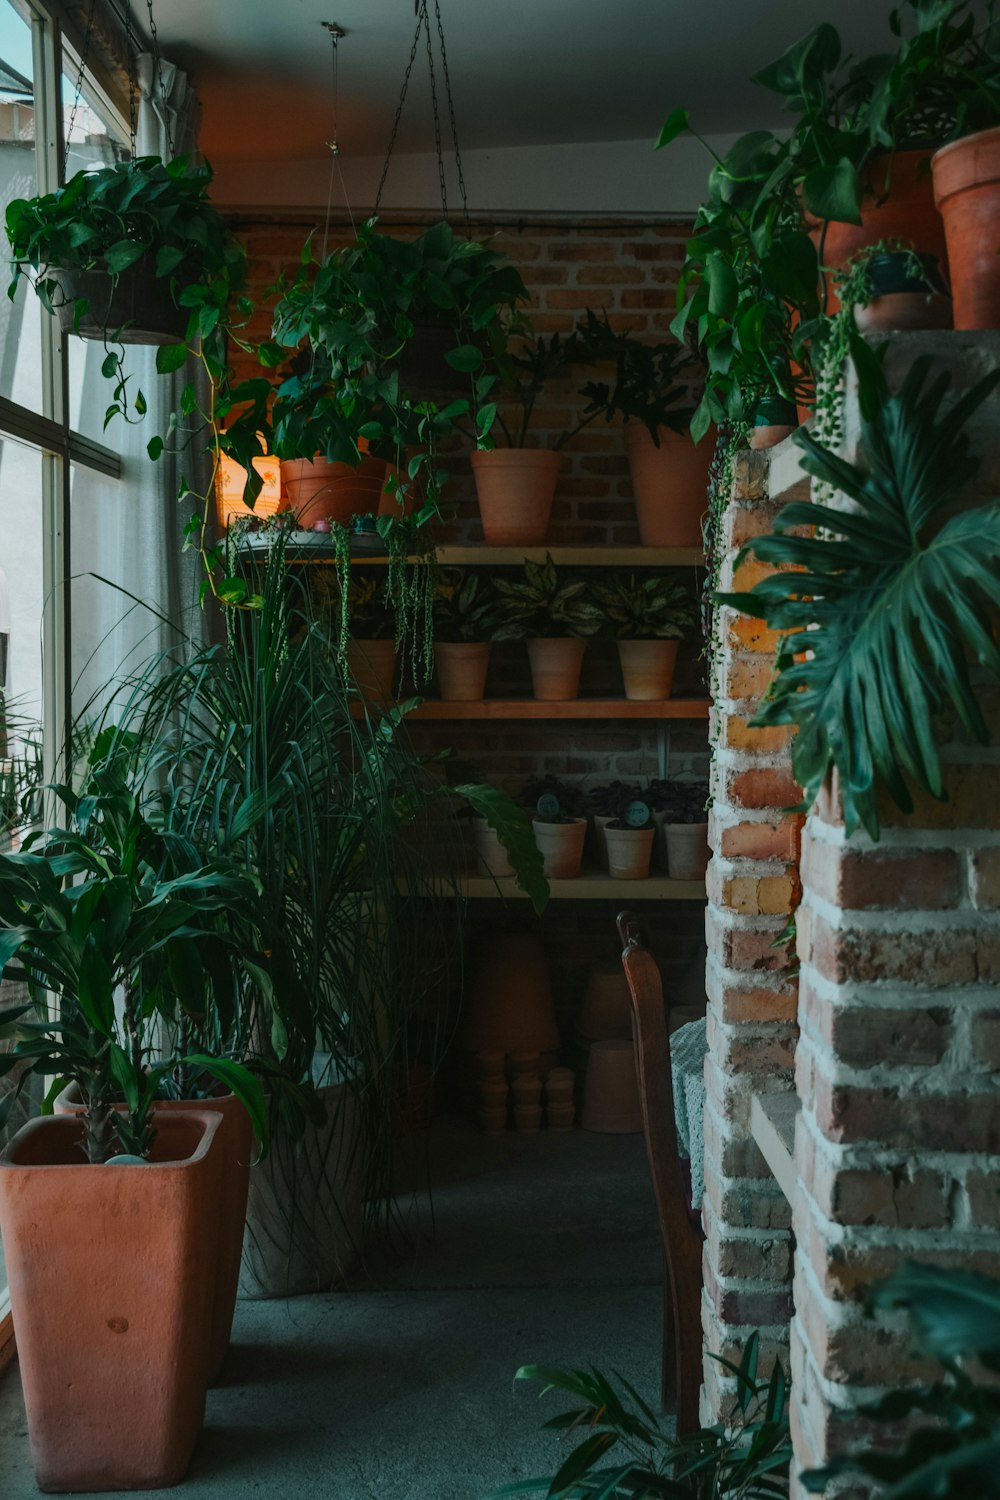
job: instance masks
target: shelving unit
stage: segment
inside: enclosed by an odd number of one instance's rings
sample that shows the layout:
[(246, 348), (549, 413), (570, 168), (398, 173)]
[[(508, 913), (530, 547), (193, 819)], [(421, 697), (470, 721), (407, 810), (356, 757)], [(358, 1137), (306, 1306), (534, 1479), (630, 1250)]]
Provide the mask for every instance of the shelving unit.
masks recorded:
[[(550, 880), (551, 899), (559, 900), (617, 899), (626, 907), (631, 901), (652, 899), (663, 900), (702, 901), (706, 898), (704, 881), (676, 881), (664, 876), (652, 876), (639, 880), (615, 879), (602, 872), (586, 872), (577, 878)], [(513, 878), (495, 879), (488, 876), (464, 876), (459, 879), (460, 889), (467, 898), (474, 899), (503, 897), (527, 899)]]
[[(639, 701), (620, 699), (580, 698), (559, 703), (533, 699), (497, 699), (472, 701), (426, 699), (408, 717), (414, 719), (449, 721), (498, 720), (526, 721), (591, 720), (596, 721), (630, 719), (661, 721), (671, 719), (685, 720), (708, 719), (709, 699), (678, 699)], [(360, 718), (364, 712), (364, 705), (358, 703), (351, 706), (353, 715)]]
[[(485, 544), (442, 544), (436, 548), (437, 559), (444, 566), (519, 566), (526, 560), (542, 562), (548, 554), (557, 565), (577, 567), (604, 567), (643, 568), (704, 566), (704, 556), (701, 548), (657, 548), (638, 545), (609, 546), (590, 544), (562, 544), (554, 543), (533, 547), (492, 547)], [(335, 561), (334, 547), (325, 534), (299, 530), (291, 535), (285, 554), (289, 562), (330, 563)], [(378, 565), (385, 562), (385, 557), (376, 553), (359, 553), (351, 558), (354, 565)], [(251, 535), (246, 541), (251, 553), (266, 550), (266, 540)]]

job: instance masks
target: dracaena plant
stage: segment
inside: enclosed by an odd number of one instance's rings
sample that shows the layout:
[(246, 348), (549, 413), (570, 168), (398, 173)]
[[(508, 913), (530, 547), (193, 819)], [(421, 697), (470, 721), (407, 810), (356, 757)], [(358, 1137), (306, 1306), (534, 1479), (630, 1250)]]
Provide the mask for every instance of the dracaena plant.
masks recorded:
[(496, 578), (493, 585), (499, 595), (504, 618), (492, 637), (497, 641), (552, 637), (589, 637), (598, 633), (605, 620), (599, 605), (587, 597), (591, 584), (586, 578), (561, 578), (551, 557), (548, 553), (544, 562), (525, 561), (521, 579), (512, 580)]
[(971, 679), (970, 660), (1000, 678), (1000, 655), (992, 632), (1000, 552), (1000, 504), (992, 502), (953, 513), (956, 500), (979, 468), (964, 425), (1000, 383), (1000, 371), (989, 374), (949, 404), (950, 377), (924, 356), (914, 362), (897, 394), (889, 391), (879, 357), (857, 336), (851, 350), (858, 379), (863, 467), (827, 450), (805, 431), (797, 435), (807, 473), (853, 502), (849, 510), (803, 501), (785, 506), (775, 522), (775, 533), (750, 542), (742, 553), (782, 568), (747, 593), (720, 595), (721, 601), (760, 619), (782, 634), (774, 679), (753, 724), (799, 726), (792, 748), (792, 768), (809, 807), (832, 770), (837, 770), (848, 833), (860, 823), (878, 839), (880, 786), (906, 813), (914, 810), (910, 782), (942, 801), (946, 796), (934, 721), (948, 708), (971, 738), (985, 744), (989, 733)]
[(653, 575), (640, 578), (622, 573), (615, 573), (594, 587), (595, 597), (617, 637), (629, 639), (682, 639), (695, 622), (694, 602), (689, 588), (677, 581), (661, 575)]
[[(242, 961), (226, 919), (238, 912), (244, 920), (257, 904), (258, 884), (245, 872), (220, 859), (203, 864), (189, 842), (156, 832), (114, 770), (95, 773), (81, 797), (64, 787), (56, 789), (69, 815), (67, 827), (28, 837), (21, 852), (0, 854), (0, 975), (28, 984), (33, 1000), (0, 1013), (0, 1037), (13, 1045), (0, 1055), (0, 1073), (17, 1072), (17, 1083), (0, 1102), (1, 1127), (31, 1073), (77, 1083), (84, 1102), (84, 1137), (88, 1162), (103, 1163), (119, 1144), (126, 1152), (146, 1157), (155, 1134), (154, 1107), (164, 1081), (186, 1069), (216, 1078), (244, 1102), (261, 1141), (266, 1141), (263, 1093), (252, 1073), (229, 1057), (199, 1052), (162, 1056), (157, 1043), (158, 1022), (178, 1027), (182, 1037), (203, 1022), (205, 1009), (214, 1008), (225, 1032), (232, 1017), (233, 967)], [(58, 1015), (46, 1016), (45, 995), (52, 996)], [(117, 1099), (124, 1099), (124, 1113), (114, 1110)]]

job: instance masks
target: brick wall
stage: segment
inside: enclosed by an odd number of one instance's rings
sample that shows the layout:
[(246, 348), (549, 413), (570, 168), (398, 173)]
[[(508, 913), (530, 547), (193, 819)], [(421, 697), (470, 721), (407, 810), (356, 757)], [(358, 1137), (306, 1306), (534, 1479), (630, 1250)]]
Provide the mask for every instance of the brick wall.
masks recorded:
[[(738, 1360), (749, 1332), (762, 1331), (764, 1360), (786, 1347), (790, 1312), (791, 1210), (749, 1134), (750, 1100), (755, 1093), (793, 1089), (797, 991), (790, 944), (776, 946), (797, 901), (800, 818), (784, 810), (800, 799), (790, 771), (787, 730), (752, 730), (747, 726), (772, 672), (775, 640), (763, 624), (721, 609), (716, 616), (713, 672), (711, 860), (708, 879), (707, 939), (710, 1054), (706, 1064), (706, 1176), (703, 1320), (706, 1351)], [(730, 503), (723, 519), (721, 587), (748, 588), (766, 571), (754, 562), (734, 571), (734, 558), (745, 541), (768, 530), (786, 497), (773, 496), (772, 455), (746, 452), (736, 462)], [(705, 1420), (717, 1420), (731, 1405), (733, 1384), (714, 1360), (706, 1359), (702, 1409)]]

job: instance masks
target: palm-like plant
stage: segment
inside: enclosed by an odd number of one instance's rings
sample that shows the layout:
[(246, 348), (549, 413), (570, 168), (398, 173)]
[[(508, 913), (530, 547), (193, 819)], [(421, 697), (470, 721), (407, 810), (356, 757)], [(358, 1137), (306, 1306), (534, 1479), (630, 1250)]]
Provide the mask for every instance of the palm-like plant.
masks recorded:
[(1000, 556), (1000, 506), (996, 502), (951, 513), (960, 492), (977, 470), (964, 424), (1000, 383), (1000, 371), (986, 376), (950, 405), (944, 404), (949, 385), (947, 373), (931, 377), (930, 358), (916, 359), (897, 395), (890, 394), (878, 356), (856, 337), (851, 348), (859, 383), (864, 468), (829, 452), (804, 431), (797, 434), (807, 472), (855, 502), (849, 511), (812, 503), (792, 503), (778, 515), (775, 534), (751, 541), (744, 552), (783, 568), (747, 593), (722, 595), (721, 602), (760, 618), (786, 634), (778, 654), (777, 675), (753, 724), (800, 726), (792, 748), (792, 768), (810, 806), (830, 771), (837, 769), (848, 833), (861, 822), (873, 838), (879, 837), (877, 795), (880, 782), (903, 811), (914, 809), (907, 777), (938, 800), (946, 798), (933, 718), (950, 704), (965, 731), (984, 744), (989, 736), (970, 678), (969, 656), (1000, 678), (1000, 654), (994, 641), (990, 608), (997, 603)]
[(587, 637), (595, 635), (601, 628), (604, 618), (600, 607), (586, 597), (589, 584), (587, 579), (562, 580), (551, 557), (548, 553), (543, 564), (526, 559), (521, 578), (516, 580), (494, 579), (494, 586), (501, 599), (506, 618), (493, 635), (494, 640), (513, 640), (548, 637)]
[(617, 637), (627, 639), (683, 639), (686, 632), (694, 624), (694, 603), (689, 589), (679, 582), (660, 575), (648, 576), (640, 579), (633, 575), (616, 573), (595, 586), (595, 595)]

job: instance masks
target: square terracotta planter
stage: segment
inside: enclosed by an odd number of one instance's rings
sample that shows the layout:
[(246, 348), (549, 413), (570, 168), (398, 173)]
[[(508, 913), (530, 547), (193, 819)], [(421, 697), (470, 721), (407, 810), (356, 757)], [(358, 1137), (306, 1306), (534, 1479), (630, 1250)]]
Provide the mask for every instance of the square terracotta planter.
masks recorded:
[(0, 1219), (36, 1481), (43, 1491), (91, 1492), (166, 1487), (183, 1478), (203, 1422), (219, 1225), (219, 1156), (214, 1147), (223, 1121), (218, 1112), (191, 1110), (161, 1116), (150, 1162), (140, 1166), (91, 1166), (83, 1158), (83, 1121), (73, 1116), (35, 1119), (22, 1128), (0, 1156)]

